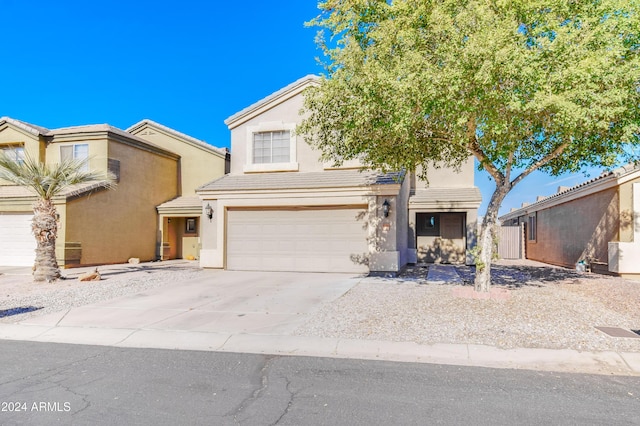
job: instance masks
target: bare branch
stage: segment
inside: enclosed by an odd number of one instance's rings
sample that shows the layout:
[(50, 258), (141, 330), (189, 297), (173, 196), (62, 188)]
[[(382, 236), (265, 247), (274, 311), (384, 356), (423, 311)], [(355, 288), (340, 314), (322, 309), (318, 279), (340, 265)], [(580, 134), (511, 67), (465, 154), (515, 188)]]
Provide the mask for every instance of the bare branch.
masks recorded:
[(543, 166), (557, 157), (562, 154), (569, 144), (569, 142), (565, 142), (557, 147), (550, 153), (546, 156), (536, 162), (524, 171), (512, 181), (509, 184), (512, 189), (518, 182), (519, 182), (531, 173), (536, 170)]

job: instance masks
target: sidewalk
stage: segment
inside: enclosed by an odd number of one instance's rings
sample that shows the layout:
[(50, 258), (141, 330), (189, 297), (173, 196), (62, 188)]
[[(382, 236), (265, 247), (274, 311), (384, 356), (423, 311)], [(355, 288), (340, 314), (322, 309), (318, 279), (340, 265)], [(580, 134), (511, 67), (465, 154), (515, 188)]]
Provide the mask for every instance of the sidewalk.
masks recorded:
[[(260, 295), (277, 310), (265, 313), (257, 305), (260, 300), (227, 296), (235, 300), (233, 306), (220, 295), (238, 287), (237, 282), (230, 282), (217, 289), (218, 293), (204, 294), (205, 289), (211, 289), (211, 279), (234, 278), (255, 282), (255, 275), (232, 274), (220, 271), (207, 274), (207, 279), (181, 284), (181, 288), (166, 287), (144, 293), (145, 299), (135, 295), (113, 301), (74, 308), (66, 311), (34, 318), (18, 324), (0, 323), (0, 339), (142, 348), (152, 348), (253, 353), (283, 355), (330, 357), (488, 367), (619, 375), (640, 375), (640, 353), (613, 351), (581, 351), (566, 349), (503, 349), (479, 344), (423, 344), (363, 339), (296, 336), (291, 332), (305, 316), (300, 314), (301, 307), (292, 297), (300, 291), (299, 286), (290, 290), (277, 281), (272, 288), (260, 287)], [(323, 296), (326, 300), (339, 297), (357, 284), (358, 280), (335, 279), (328, 288), (321, 280), (327, 276), (299, 275), (309, 282), (308, 288), (321, 293), (306, 295), (308, 300)], [(445, 267), (430, 268), (428, 280), (438, 284), (455, 278), (450, 267)], [(104, 268), (105, 273), (125, 273), (132, 266), (121, 265)], [(222, 302), (230, 315), (223, 318), (219, 306)], [(182, 293), (189, 293), (193, 299), (180, 299)], [(170, 328), (180, 319), (180, 329)], [(80, 270), (67, 270), (66, 273), (79, 274)], [(205, 328), (203, 317), (210, 315)], [(313, 288), (313, 282), (317, 277), (318, 285)]]

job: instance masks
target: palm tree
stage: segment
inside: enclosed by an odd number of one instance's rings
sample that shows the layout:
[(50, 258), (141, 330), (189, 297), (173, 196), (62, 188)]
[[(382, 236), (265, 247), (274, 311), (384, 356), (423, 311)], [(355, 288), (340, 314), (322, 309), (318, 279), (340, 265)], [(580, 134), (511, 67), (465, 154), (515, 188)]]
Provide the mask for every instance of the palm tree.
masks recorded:
[(34, 270), (34, 281), (44, 281), (51, 282), (61, 277), (60, 271), (56, 258), (55, 249), (58, 227), (58, 215), (52, 198), (66, 191), (72, 190), (73, 186), (90, 182), (95, 182), (96, 187), (112, 188), (116, 183), (111, 175), (96, 172), (84, 171), (86, 161), (71, 160), (63, 161), (59, 164), (49, 165), (34, 159), (26, 154), (22, 159), (14, 153), (3, 151), (0, 155), (0, 179), (25, 187), (32, 191), (38, 197), (33, 207), (34, 215), (32, 222), (32, 230), (37, 242)]

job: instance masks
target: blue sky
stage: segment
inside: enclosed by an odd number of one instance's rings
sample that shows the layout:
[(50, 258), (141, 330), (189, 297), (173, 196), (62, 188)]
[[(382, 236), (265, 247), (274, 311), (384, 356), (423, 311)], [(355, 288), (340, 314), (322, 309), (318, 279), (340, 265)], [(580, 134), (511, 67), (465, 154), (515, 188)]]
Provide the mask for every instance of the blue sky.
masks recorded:
[[(316, 0), (217, 2), (211, 1), (83, 0), (0, 0), (3, 19), (0, 28), (4, 59), (0, 71), (3, 88), (0, 98), (0, 114), (49, 128), (105, 123), (124, 129), (146, 117), (219, 147), (229, 147), (229, 132), (222, 120), (245, 107), (307, 74), (320, 74), (322, 69), (315, 59), (320, 53), (314, 44), (315, 28), (305, 28), (303, 23), (318, 15)], [(557, 184), (553, 178), (537, 173), (523, 181), (504, 202), (501, 213), (541, 195), (553, 194), (558, 185), (572, 186), (587, 179), (583, 174), (567, 175)], [(483, 215), (494, 185), (485, 173), (477, 173), (476, 180), (485, 200), (479, 211)]]

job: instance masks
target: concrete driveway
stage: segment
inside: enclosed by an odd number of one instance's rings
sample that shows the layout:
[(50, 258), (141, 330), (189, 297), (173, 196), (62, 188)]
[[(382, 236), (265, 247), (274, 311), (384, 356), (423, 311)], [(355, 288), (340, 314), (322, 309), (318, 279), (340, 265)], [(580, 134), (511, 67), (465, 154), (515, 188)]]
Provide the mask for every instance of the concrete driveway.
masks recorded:
[(208, 270), (199, 278), (162, 287), (136, 294), (25, 320), (20, 324), (59, 328), (108, 329), (182, 331), (233, 334), (243, 333), (273, 335), (290, 335), (306, 318), (324, 304), (341, 296), (358, 282), (359, 277), (347, 274), (286, 273), (246, 272)]

